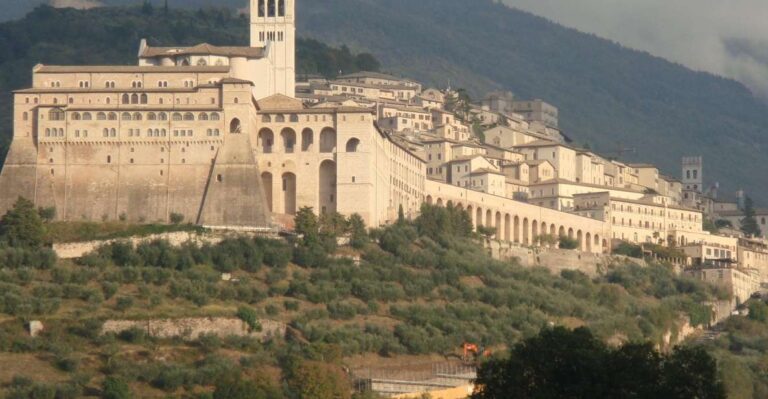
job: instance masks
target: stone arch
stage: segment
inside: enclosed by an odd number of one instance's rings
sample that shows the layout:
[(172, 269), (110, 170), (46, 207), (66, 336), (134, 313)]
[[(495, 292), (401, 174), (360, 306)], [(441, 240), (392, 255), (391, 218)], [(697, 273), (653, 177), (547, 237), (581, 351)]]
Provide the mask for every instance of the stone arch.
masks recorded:
[(574, 239), (574, 232), (573, 228), (569, 228), (568, 231), (568, 238), (570, 239)]
[(521, 242), (520, 231), (520, 220), (519, 216), (515, 216), (514, 219), (514, 231), (513, 229), (514, 237), (514, 241), (515, 243), (519, 243)]
[(302, 152), (307, 152), (311, 150), (314, 142), (314, 132), (309, 128), (305, 128), (302, 132), (302, 145), (301, 143)]
[(550, 235), (556, 238), (557, 238), (557, 228), (555, 224), (551, 224), (549, 232)]
[(481, 207), (478, 207), (476, 211), (476, 227), (484, 226), (483, 221), (483, 211)]
[(510, 214), (505, 214), (504, 221), (504, 241), (508, 242), (511, 241), (511, 225), (510, 227), (511, 222), (511, 218)]
[(443, 202), (442, 198), (438, 198), (436, 202), (436, 206), (439, 207), (443, 207)]
[(242, 129), (241, 122), (238, 118), (233, 118), (230, 123), (230, 127), (229, 132), (233, 134), (237, 134), (242, 133)]
[(497, 211), (495, 217), (496, 238), (497, 239), (501, 239), (502, 235), (502, 216), (501, 212)]
[(609, 248), (608, 241), (605, 239), (603, 239), (602, 242), (602, 249), (603, 253), (607, 253), (609, 252)]
[(360, 144), (360, 140), (356, 138), (352, 138), (347, 141), (346, 148), (346, 152), (357, 152), (359, 148)]
[(330, 160), (325, 160), (320, 164), (319, 171), (319, 209), (321, 213), (331, 213), (336, 212), (337, 208), (336, 187), (336, 180), (337, 176), (336, 163)]
[(491, 228), (492, 226), (493, 228), (493, 214), (491, 210), (489, 208), (485, 213), (485, 227)]
[(257, 142), (257, 146), (261, 149), (262, 153), (272, 153), (272, 151), (274, 140), (274, 134), (271, 129), (267, 128), (263, 128), (258, 132)]
[(564, 227), (565, 226), (560, 226), (558, 232), (558, 238), (562, 237), (566, 237), (566, 231)]
[(541, 222), (540, 233), (542, 235), (546, 235), (548, 234), (547, 223), (545, 222)]
[(531, 222), (531, 244), (535, 244), (539, 234), (538, 228), (539, 224), (536, 219)]
[(333, 153), (336, 149), (337, 138), (335, 129), (330, 128), (325, 128), (321, 131), (320, 138), (320, 153)]
[(578, 243), (578, 249), (582, 251), (584, 250), (585, 244), (583, 238), (583, 234), (581, 230), (578, 230), (576, 234), (576, 239)]
[(592, 252), (592, 237), (590, 233), (588, 231), (585, 235), (586, 251), (588, 252)]
[(297, 188), (296, 175), (290, 172), (285, 172), (282, 176), (282, 186), (284, 209), (284, 214), (291, 215), (296, 215), (296, 186)]
[(261, 179), (267, 203), (268, 208), (270, 212), (274, 212), (273, 203), (273, 177), (271, 173), (266, 171), (261, 174)]
[(529, 222), (528, 218), (524, 218), (523, 220), (522, 227), (522, 241), (524, 245), (526, 245), (530, 244), (529, 229)]
[(293, 129), (289, 128), (284, 128), (280, 134), (284, 153), (293, 153), (295, 148), (296, 140), (296, 133)]
[(433, 201), (433, 199), (431, 195), (428, 195), (426, 198), (426, 200), (427, 204), (432, 205)]

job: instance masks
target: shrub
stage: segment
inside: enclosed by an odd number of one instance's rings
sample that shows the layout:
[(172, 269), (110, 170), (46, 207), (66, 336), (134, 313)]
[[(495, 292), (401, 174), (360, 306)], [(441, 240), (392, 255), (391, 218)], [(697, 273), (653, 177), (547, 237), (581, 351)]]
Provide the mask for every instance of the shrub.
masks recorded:
[(132, 307), (134, 303), (133, 299), (130, 297), (118, 297), (120, 298), (117, 298), (115, 309), (119, 311), (125, 311)]
[(300, 306), (300, 305), (298, 301), (291, 301), (288, 300), (284, 301), (284, 306), (285, 310), (290, 311), (298, 311)]
[(575, 239), (565, 236), (560, 236), (559, 239), (559, 248), (562, 249), (575, 249), (579, 248), (579, 242)]
[(173, 224), (177, 224), (177, 225), (182, 223), (184, 219), (184, 215), (177, 213), (171, 213), (170, 216), (170, 222)]
[(239, 306), (237, 312), (237, 317), (241, 319), (252, 331), (261, 331), (261, 326), (258, 319), (258, 314), (253, 308), (244, 306)]

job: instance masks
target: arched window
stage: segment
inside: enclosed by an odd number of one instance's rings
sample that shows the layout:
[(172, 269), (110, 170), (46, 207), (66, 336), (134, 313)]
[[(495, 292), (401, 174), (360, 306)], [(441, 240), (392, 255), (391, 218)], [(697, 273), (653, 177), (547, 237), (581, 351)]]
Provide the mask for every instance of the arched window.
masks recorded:
[(106, 120), (106, 114), (104, 112), (101, 112), (97, 113), (97, 120)]
[(28, 114), (29, 113), (25, 112), (23, 114), (23, 120), (26, 121), (28, 120)]
[(262, 122), (267, 123), (271, 123), (272, 121), (272, 119), (270, 115), (266, 114), (262, 116)]
[(266, 9), (265, 4), (266, 0), (259, 0), (258, 7), (258, 16), (261, 17), (265, 17), (266, 15)]
[(188, 112), (184, 114), (183, 119), (186, 121), (194, 121), (194, 116), (193, 114)]
[(109, 130), (108, 128), (104, 128), (103, 131), (103, 137), (109, 137)]
[(299, 118), (298, 115), (294, 114), (291, 114), (290, 117), (290, 122), (299, 122)]
[(312, 130), (308, 128), (305, 128), (302, 132), (302, 144), (301, 144), (303, 153), (304, 152), (306, 152), (310, 150), (313, 144), (314, 138), (314, 134)]
[(336, 145), (336, 132), (331, 128), (326, 128), (321, 131), (320, 138), (320, 153), (331, 153), (335, 151)]
[(168, 117), (166, 113), (162, 112), (160, 113), (158, 113), (158, 120), (163, 121), (167, 121), (168, 119)]
[(257, 139), (257, 146), (260, 147), (263, 153), (272, 153), (272, 151), (274, 140), (274, 136), (273, 131), (268, 128), (264, 128), (259, 131)]
[(113, 112), (110, 112), (108, 115), (108, 120), (117, 120), (117, 114)]
[(127, 121), (133, 120), (132, 119), (132, 117), (130, 113), (126, 112), (125, 111), (122, 115), (122, 120)]
[(54, 121), (60, 121), (65, 120), (65, 114), (63, 110), (56, 108), (49, 110), (49, 120)]
[(219, 121), (220, 119), (220, 115), (217, 113), (211, 113), (210, 116), (210, 120), (213, 121)]
[(110, 136), (112, 137), (116, 137), (116, 130), (115, 128), (111, 128), (110, 131)]
[(151, 137), (155, 136), (152, 129), (148, 129), (147, 132), (147, 137)]
[[(77, 112), (74, 112), (72, 115), (72, 120), (78, 121), (81, 120), (81, 114)], [(26, 112), (25, 115), (26, 117)]]
[(281, 133), (281, 137), (285, 154), (286, 153), (293, 153), (296, 142), (296, 134), (294, 130), (289, 128), (284, 128)]
[(142, 114), (137, 112), (133, 114), (133, 120), (140, 121), (143, 119)]
[(235, 118), (231, 120), (230, 127), (230, 133), (236, 134), (241, 133), (241, 123), (239, 119)]
[(162, 137), (166, 137), (167, 134), (166, 129), (162, 129), (161, 131), (161, 135)]
[(123, 94), (122, 97), (122, 103), (125, 104), (129, 104), (130, 102), (130, 96), (127, 94)]
[(151, 112), (149, 114), (148, 112), (147, 120), (153, 121), (157, 120), (157, 115), (155, 113)]
[(278, 6), (277, 15), (280, 16), (285, 16), (285, 0), (278, 0)]
[(356, 138), (352, 138), (347, 142), (346, 147), (346, 152), (357, 152), (360, 144), (360, 140)]
[(276, 122), (280, 123), (284, 123), (285, 122), (285, 118), (284, 115), (280, 114), (279, 113), (276, 117)]
[(201, 58), (201, 59), (198, 60), (197, 65), (198, 66), (207, 66), (207, 62), (206, 60)]
[(45, 137), (50, 137), (51, 133), (50, 132), (50, 128), (46, 128), (45, 131)]
[(172, 117), (173, 121), (181, 121), (182, 119), (182, 115), (179, 113), (174, 113)]
[(131, 104), (138, 104), (139, 102), (139, 98), (138, 94), (132, 94), (131, 97)]
[(141, 94), (140, 99), (140, 103), (143, 104), (147, 104), (148, 102), (148, 98), (147, 94)]
[(200, 113), (198, 119), (198, 120), (205, 121), (209, 120), (208, 114), (204, 113)]
[(105, 101), (107, 103), (105, 104), (110, 104), (111, 102), (111, 100), (108, 96)]
[(267, 16), (270, 17), (275, 17), (276, 15), (276, 3), (275, 5), (276, 0), (268, 0), (267, 7)]

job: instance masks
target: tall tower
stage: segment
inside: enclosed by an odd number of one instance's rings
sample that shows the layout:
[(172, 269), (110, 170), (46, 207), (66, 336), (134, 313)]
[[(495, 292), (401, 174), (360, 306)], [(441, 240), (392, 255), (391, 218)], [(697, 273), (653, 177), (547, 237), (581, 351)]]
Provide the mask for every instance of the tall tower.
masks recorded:
[(703, 182), (703, 162), (702, 157), (698, 156), (699, 157), (684, 157), (682, 160), (682, 181), (684, 190), (700, 193), (704, 191)]
[(251, 28), (250, 35), (251, 47), (266, 47), (267, 56), (271, 64), (269, 92), (283, 94), (295, 98), (295, 37), (296, 33), (295, 22), (295, 0), (250, 0)]

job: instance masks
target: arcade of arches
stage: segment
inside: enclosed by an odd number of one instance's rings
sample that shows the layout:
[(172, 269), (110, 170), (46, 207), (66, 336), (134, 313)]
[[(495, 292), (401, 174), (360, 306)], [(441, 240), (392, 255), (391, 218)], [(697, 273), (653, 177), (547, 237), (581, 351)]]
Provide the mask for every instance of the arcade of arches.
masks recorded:
[(512, 210), (504, 211), (495, 209), (491, 206), (469, 202), (469, 203), (454, 202), (438, 196), (427, 195), (426, 200), (428, 204), (447, 207), (455, 207), (465, 210), (472, 219), (473, 228), (483, 226), (495, 229), (495, 238), (501, 241), (511, 242), (529, 246), (548, 246), (547, 241), (541, 242), (540, 237), (545, 235), (556, 237), (566, 236), (577, 241), (581, 251), (593, 253), (610, 253), (608, 237), (602, 230), (591, 230), (568, 225), (564, 218), (558, 218), (553, 215), (548, 219), (525, 216), (523, 212)]

